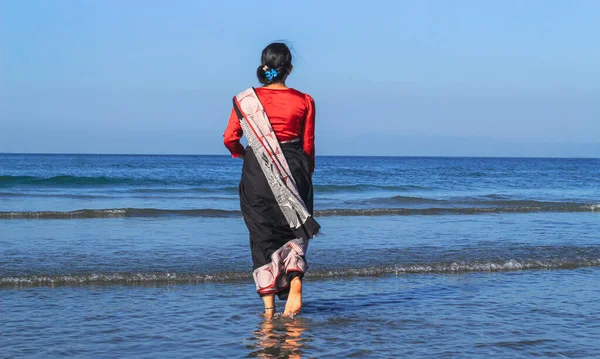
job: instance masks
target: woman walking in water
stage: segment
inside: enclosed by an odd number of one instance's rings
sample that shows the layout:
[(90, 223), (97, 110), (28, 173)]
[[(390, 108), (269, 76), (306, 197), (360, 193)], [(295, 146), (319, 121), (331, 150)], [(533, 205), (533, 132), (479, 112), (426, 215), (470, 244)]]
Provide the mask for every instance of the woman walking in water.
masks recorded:
[[(244, 161), (239, 189), (241, 211), (250, 235), (250, 247), (253, 263), (253, 275), (257, 291), (264, 301), (265, 315), (271, 318), (276, 312), (274, 296), (287, 300), (283, 314), (291, 318), (302, 309), (302, 278), (308, 267), (305, 257), (309, 239), (319, 232), (320, 227), (313, 217), (313, 195), (312, 176), (315, 162), (314, 139), (315, 107), (313, 99), (308, 95), (286, 86), (286, 80), (293, 68), (291, 51), (284, 43), (272, 43), (263, 50), (257, 76), (263, 87), (247, 89), (233, 98), (233, 109), (224, 136), (224, 142), (234, 158), (241, 157)], [(247, 137), (249, 145), (246, 149), (239, 143), (243, 133)]]

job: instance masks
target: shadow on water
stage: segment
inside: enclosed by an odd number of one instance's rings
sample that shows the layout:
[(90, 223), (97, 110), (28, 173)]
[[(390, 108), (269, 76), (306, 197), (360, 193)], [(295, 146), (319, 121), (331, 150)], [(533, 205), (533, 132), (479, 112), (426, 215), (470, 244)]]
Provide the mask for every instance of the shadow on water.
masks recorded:
[(247, 357), (260, 358), (281, 358), (298, 359), (303, 357), (304, 350), (310, 348), (307, 344), (312, 340), (305, 333), (308, 327), (306, 320), (302, 318), (287, 319), (278, 317), (266, 319), (259, 324), (257, 329), (253, 333), (251, 340), (252, 344), (246, 345), (250, 352)]

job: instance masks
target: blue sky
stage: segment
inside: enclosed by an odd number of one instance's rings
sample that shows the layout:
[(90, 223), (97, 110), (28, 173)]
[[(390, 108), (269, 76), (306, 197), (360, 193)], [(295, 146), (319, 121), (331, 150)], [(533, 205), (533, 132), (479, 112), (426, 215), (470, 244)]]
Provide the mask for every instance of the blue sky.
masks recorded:
[(38, 0), (18, 1), (0, 0), (0, 152), (152, 153), (227, 154), (221, 138), (230, 110), (232, 95), (256, 83), (255, 74), (262, 48), (273, 40), (284, 39), (293, 46), (296, 66), (289, 85), (314, 96), (317, 106), (317, 154), (468, 155), (532, 155), (554, 155), (600, 156), (600, 105), (600, 48), (598, 44), (600, 1), (583, 1), (493, 1), (234, 1)]

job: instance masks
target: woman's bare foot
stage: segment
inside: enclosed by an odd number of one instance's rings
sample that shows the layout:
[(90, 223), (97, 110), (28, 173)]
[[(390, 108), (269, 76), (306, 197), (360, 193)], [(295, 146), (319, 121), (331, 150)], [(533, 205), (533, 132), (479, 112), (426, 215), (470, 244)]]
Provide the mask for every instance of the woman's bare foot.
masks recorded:
[(299, 313), (302, 308), (302, 281), (300, 277), (294, 277), (290, 284), (290, 288), (288, 298), (285, 306), (285, 310), (283, 314), (284, 317), (292, 317)]

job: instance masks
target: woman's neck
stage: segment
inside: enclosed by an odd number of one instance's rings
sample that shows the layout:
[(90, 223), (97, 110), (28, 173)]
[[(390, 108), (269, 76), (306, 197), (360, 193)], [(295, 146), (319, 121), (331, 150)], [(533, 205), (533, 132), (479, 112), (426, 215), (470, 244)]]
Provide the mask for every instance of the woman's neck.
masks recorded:
[(265, 85), (264, 88), (273, 89), (285, 89), (289, 88), (284, 84), (286, 83), (275, 83), (273, 84)]

